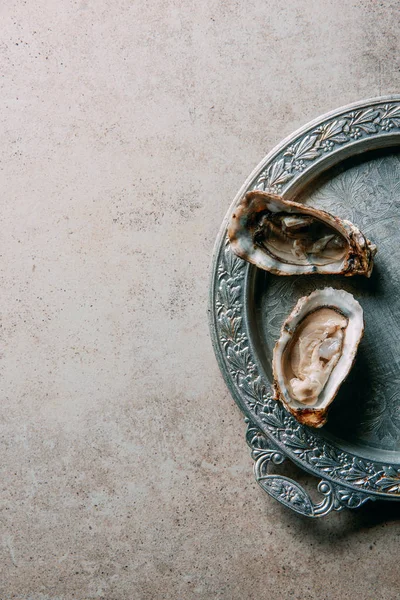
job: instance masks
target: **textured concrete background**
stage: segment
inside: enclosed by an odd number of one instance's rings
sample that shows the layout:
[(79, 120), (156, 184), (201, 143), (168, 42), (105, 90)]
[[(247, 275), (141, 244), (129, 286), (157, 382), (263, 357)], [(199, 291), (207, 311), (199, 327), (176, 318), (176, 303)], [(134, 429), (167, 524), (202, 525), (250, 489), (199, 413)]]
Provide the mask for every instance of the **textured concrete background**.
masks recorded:
[(283, 137), (321, 113), (358, 99), (400, 91), (398, 1), (303, 0), (278, 1), (107, 0), (5, 1), (0, 8), (1, 167), (1, 425), (0, 600), (104, 600), (275, 599), (399, 598), (398, 554), (400, 507), (383, 504), (313, 522), (297, 517), (268, 498), (253, 481), (252, 463), (244, 441), (244, 421), (223, 383), (210, 345), (206, 314), (210, 259), (218, 227), (235, 193), (259, 160)]

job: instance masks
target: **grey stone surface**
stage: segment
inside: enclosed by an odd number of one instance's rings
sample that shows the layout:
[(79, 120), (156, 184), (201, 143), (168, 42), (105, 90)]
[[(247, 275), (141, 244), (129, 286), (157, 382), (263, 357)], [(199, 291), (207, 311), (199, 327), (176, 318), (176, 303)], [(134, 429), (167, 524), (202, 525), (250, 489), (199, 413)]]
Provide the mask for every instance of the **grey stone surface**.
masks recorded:
[(315, 599), (359, 598), (392, 600), (399, 597), (398, 553), (400, 510), (396, 504), (379, 504), (314, 523), (296, 516), (269, 499), (254, 482), (242, 417), (224, 386), (210, 345), (206, 314), (210, 259), (218, 227), (237, 189), (266, 152), (291, 131), (323, 112), (358, 99), (400, 91), (398, 3), (348, 0), (232, 1), (56, 0), (9, 0), (0, 6), (1, 112), (0, 176), (1, 180), (1, 435), (0, 600), (60, 600)]

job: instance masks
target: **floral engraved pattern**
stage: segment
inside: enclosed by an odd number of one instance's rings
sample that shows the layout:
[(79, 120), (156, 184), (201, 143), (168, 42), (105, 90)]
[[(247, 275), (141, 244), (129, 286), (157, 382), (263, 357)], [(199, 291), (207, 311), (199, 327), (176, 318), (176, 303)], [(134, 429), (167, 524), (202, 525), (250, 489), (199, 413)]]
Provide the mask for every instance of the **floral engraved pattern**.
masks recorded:
[(266, 389), (259, 376), (255, 376), (255, 366), (251, 360), (249, 348), (246, 337), (242, 330), (242, 319), (241, 312), (244, 304), (239, 300), (242, 290), (241, 284), (244, 274), (245, 263), (231, 252), (227, 241), (218, 273), (219, 283), (216, 305), (219, 325), (220, 340), (226, 354), (230, 374), (247, 399), (249, 408), (257, 414), (259, 407), (263, 405), (266, 394)]
[(388, 467), (384, 467), (384, 472), (382, 477), (378, 480), (377, 485), (384, 491), (388, 493), (400, 493), (400, 469), (396, 469), (391, 466), (386, 466)]
[(291, 505), (304, 514), (311, 514), (311, 510), (309, 498), (299, 486), (290, 481), (278, 476), (275, 477), (271, 476), (270, 478), (263, 481), (263, 488), (269, 487), (271, 494), (275, 497), (279, 497), (282, 503)]
[[(259, 472), (259, 484), (271, 495), (300, 512), (313, 516), (346, 507), (354, 508), (377, 495), (400, 496), (400, 469), (374, 461), (364, 459), (339, 449), (312, 430), (299, 424), (272, 396), (272, 391), (254, 358), (252, 353), (245, 313), (245, 281), (248, 265), (233, 254), (226, 239), (220, 246), (216, 270), (215, 297), (212, 305), (218, 349), (225, 365), (229, 384), (240, 405), (257, 425), (250, 424), (247, 437), (256, 463), (264, 466)], [(251, 187), (283, 194), (287, 185), (313, 164), (340, 145), (351, 144), (357, 139), (386, 134), (394, 129), (400, 129), (400, 103), (379, 104), (330, 119), (299, 137), (270, 160)], [(399, 176), (390, 177), (385, 171), (385, 164), (378, 161), (374, 172), (366, 165), (361, 177), (351, 171), (331, 183), (338, 188), (332, 198), (332, 203), (338, 204), (351, 213), (342, 215), (346, 218), (360, 217), (354, 221), (363, 226), (363, 203), (368, 201), (368, 181), (380, 186), (380, 176), (390, 187), (380, 208), (371, 208), (381, 220), (390, 219), (390, 210), (400, 191), (400, 160), (398, 167)], [(323, 478), (318, 490), (330, 500), (320, 509), (316, 509), (309, 497), (296, 483), (276, 475), (271, 476), (266, 473), (266, 465), (271, 461), (278, 465), (286, 456)], [(360, 425), (366, 435), (389, 435), (400, 439), (400, 396), (393, 391), (393, 396), (375, 405), (371, 402), (365, 409), (365, 423)], [(271, 310), (267, 329), (275, 340), (287, 308), (278, 299), (291, 299), (290, 287), (296, 278), (282, 278), (282, 290), (275, 294), (276, 310)], [(347, 194), (359, 198), (354, 209), (348, 207)], [(329, 210), (329, 198), (322, 197), (323, 208)], [(383, 420), (391, 420), (391, 428), (384, 427)]]
[(400, 128), (400, 106), (396, 104), (386, 104), (361, 110), (353, 111), (339, 118), (329, 120), (310, 132), (283, 151), (259, 176), (254, 187), (261, 190), (269, 191), (273, 193), (283, 193), (286, 183), (293, 179), (298, 173), (310, 166), (312, 161), (323, 158), (325, 153), (333, 150), (339, 145), (351, 142), (370, 135), (388, 132), (394, 128)]

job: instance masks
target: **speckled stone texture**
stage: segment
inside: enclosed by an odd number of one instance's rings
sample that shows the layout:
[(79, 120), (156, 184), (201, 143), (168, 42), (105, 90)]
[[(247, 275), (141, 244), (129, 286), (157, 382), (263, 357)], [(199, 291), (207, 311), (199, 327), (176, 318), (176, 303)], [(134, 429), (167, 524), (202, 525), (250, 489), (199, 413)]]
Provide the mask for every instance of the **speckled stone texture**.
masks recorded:
[(399, 599), (400, 589), (398, 566), (400, 505), (378, 504), (313, 522), (296, 516), (266, 496), (253, 480), (252, 463), (244, 438), (245, 424), (224, 384), (211, 348), (207, 322), (209, 269), (215, 236), (233, 196), (260, 159), (281, 139), (312, 118), (351, 101), (399, 91), (399, 2), (332, 0), (247, 1), (137, 0), (8, 0), (0, 5), (1, 109), (0, 175), (1, 179), (1, 431), (0, 600), (259, 600)]

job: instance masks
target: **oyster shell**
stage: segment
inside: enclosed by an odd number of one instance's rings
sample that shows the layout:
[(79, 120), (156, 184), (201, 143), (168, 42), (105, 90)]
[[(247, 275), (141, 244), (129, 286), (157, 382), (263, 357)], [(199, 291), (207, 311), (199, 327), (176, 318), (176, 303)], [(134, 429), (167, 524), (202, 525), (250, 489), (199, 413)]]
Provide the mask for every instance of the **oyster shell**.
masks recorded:
[(273, 367), (275, 394), (275, 399), (280, 400), (299, 422), (314, 427), (320, 427), (326, 423), (328, 409), (335, 397), (341, 384), (347, 376), (353, 364), (364, 329), (363, 309), (351, 294), (343, 290), (325, 288), (300, 299), (282, 326), (281, 335), (274, 348), (273, 355)]
[(369, 241), (358, 228), (348, 221), (339, 219), (326, 212), (294, 202), (286, 201), (278, 196), (259, 191), (252, 191), (245, 195), (234, 211), (228, 229), (228, 234), (232, 249), (237, 255), (263, 269), (279, 275), (294, 275), (318, 273), (323, 274), (343, 274), (347, 276), (358, 274), (370, 276), (373, 266), (373, 258), (376, 253), (376, 246)]

